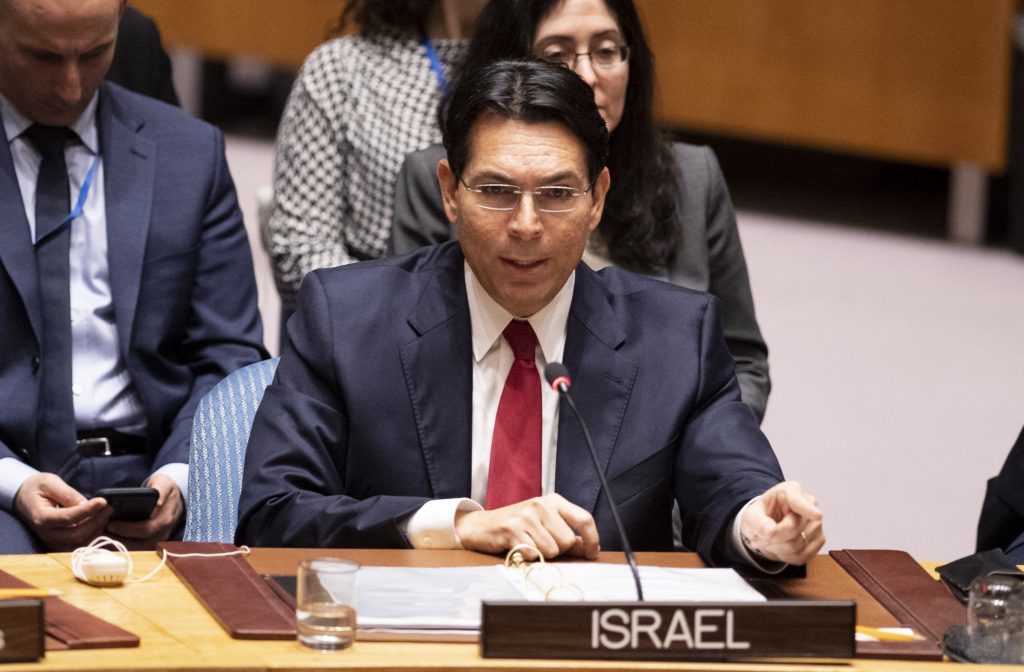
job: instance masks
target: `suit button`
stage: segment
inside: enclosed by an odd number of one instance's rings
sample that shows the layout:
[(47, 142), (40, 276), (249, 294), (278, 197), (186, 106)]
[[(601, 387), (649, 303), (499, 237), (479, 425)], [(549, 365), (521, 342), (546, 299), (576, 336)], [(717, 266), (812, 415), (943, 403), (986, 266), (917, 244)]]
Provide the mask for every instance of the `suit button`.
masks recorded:
[(32, 373), (34, 374), (38, 373), (40, 366), (40, 359), (37, 357), (33, 357), (31, 361), (31, 365)]

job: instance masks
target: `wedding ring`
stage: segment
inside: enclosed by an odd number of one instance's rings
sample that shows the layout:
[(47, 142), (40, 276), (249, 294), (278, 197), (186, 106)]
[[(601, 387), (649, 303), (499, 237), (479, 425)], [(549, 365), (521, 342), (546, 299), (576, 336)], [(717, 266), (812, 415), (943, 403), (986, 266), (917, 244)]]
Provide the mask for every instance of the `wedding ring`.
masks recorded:
[(808, 544), (808, 539), (805, 532), (801, 531), (800, 534), (800, 538), (802, 539), (805, 546)]

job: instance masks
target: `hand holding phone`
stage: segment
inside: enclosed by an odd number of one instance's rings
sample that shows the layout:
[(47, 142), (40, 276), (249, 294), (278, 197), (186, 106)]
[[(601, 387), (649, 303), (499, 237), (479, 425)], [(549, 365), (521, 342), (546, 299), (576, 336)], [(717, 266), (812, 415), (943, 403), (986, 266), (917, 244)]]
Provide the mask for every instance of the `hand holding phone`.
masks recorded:
[(114, 510), (110, 520), (115, 521), (139, 521), (149, 518), (159, 498), (159, 493), (155, 488), (141, 487), (123, 487), (119, 488), (105, 488), (96, 492), (94, 496), (104, 498)]

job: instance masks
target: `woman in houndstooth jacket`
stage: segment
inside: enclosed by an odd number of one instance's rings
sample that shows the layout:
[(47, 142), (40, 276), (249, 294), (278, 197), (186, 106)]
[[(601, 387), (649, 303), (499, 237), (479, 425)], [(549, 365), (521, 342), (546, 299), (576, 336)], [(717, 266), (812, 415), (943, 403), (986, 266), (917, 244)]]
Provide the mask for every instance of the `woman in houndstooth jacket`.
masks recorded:
[(435, 112), (451, 71), (465, 53), (465, 38), (485, 0), (351, 0), (340, 18), (339, 34), (350, 20), (359, 25), (359, 34), (338, 37), (323, 44), (309, 56), (295, 82), (279, 128), (274, 160), (274, 200), (270, 223), (269, 249), (284, 310), (289, 312), (303, 276), (312, 270), (380, 256), (385, 252), (392, 216), (394, 179), (406, 154), (440, 141)]

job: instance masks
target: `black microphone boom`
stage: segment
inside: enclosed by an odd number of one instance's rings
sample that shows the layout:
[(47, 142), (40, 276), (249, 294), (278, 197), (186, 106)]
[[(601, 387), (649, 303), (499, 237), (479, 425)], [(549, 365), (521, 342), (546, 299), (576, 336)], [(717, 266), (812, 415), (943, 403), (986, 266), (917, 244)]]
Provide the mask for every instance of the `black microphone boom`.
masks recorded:
[(544, 368), (544, 376), (548, 383), (566, 402), (575, 416), (581, 428), (603, 491), (605, 494), (624, 553), (633, 575), (636, 587), (638, 602), (644, 600), (637, 564), (617, 508), (602, 470), (588, 429), (568, 392), (571, 382), (567, 368), (561, 362), (551, 362)]

